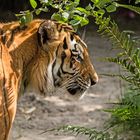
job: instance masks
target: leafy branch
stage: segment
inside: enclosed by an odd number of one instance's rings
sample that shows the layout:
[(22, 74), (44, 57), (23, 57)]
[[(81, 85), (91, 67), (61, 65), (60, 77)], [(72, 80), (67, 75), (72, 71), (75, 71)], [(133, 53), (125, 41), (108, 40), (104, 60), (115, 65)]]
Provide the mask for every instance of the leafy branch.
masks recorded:
[[(137, 13), (140, 13), (140, 8), (136, 6), (126, 5), (119, 3), (118, 4), (118, 0), (91, 0), (89, 4), (85, 7), (81, 7), (80, 4), (80, 0), (40, 0), (41, 7), (38, 7), (36, 0), (29, 0), (33, 10), (22, 11), (18, 14), (15, 15), (19, 18), (21, 25), (23, 25), (28, 24), (31, 20), (32, 22), (33, 16), (34, 14), (38, 15), (42, 12), (49, 12), (51, 8), (53, 8), (57, 10), (51, 17), (51, 18), (56, 20), (60, 22), (68, 23), (70, 24), (76, 29), (80, 26), (84, 26), (88, 24), (89, 22), (88, 18), (89, 16), (93, 16), (91, 13), (91, 11), (96, 11), (94, 12), (102, 13), (103, 15), (107, 12), (111, 13), (116, 11), (118, 7), (121, 7), (129, 9)], [(136, 1), (136, 3), (139, 3), (139, 1)]]
[(105, 131), (98, 131), (93, 128), (89, 128), (77, 126), (66, 125), (64, 126), (60, 126), (62, 127), (55, 128), (45, 131), (42, 133), (41, 134), (51, 131), (55, 131), (59, 132), (70, 133), (77, 135), (75, 136), (80, 135), (84, 135), (88, 137), (89, 139), (90, 140), (117, 140), (117, 136), (116, 135), (112, 136), (107, 132)]

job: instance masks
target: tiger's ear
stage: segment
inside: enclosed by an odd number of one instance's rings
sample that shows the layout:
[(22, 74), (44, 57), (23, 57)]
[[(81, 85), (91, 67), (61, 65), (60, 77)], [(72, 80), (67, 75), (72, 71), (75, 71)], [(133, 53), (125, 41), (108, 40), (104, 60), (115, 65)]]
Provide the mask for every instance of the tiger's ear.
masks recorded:
[(43, 22), (40, 26), (38, 30), (38, 42), (40, 46), (44, 46), (42, 45), (47, 44), (47, 42), (53, 40), (58, 39), (58, 34), (57, 27), (54, 21), (48, 20), (47, 20)]

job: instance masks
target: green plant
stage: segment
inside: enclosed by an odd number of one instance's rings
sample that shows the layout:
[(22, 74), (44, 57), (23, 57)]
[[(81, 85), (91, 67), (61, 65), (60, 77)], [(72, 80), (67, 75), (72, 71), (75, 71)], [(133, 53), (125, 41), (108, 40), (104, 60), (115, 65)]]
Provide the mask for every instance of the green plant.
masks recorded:
[(106, 58), (107, 61), (112, 62), (117, 64), (122, 67), (123, 72), (119, 74), (114, 74), (111, 76), (117, 76), (128, 82), (128, 87), (124, 90), (126, 90), (123, 96), (117, 104), (111, 109), (107, 110), (107, 112), (110, 112), (112, 116), (111, 115), (111, 119), (107, 122), (107, 129), (113, 128), (115, 131), (119, 131), (119, 134), (123, 133), (123, 134), (131, 132), (131, 138), (133, 139), (140, 135), (140, 84), (140, 48), (138, 47), (139, 43), (135, 37), (133, 37), (133, 32), (120, 32), (118, 27), (116, 23), (115, 22), (111, 22), (110, 18), (105, 18), (99, 17), (103, 19), (101, 20), (96, 20), (96, 24), (98, 24), (99, 28), (98, 32), (100, 32), (102, 36), (108, 37), (111, 42), (112, 42), (115, 49), (119, 49), (119, 53), (113, 58)]
[[(101, 34), (102, 35), (109, 38), (115, 48), (120, 50), (116, 57), (112, 58), (106, 58), (107, 61), (115, 63), (122, 67), (123, 73), (119, 74), (114, 74), (111, 76), (117, 76), (121, 78), (125, 81), (129, 83), (124, 94), (118, 103), (111, 109), (106, 110), (106, 111), (111, 113), (111, 118), (107, 123), (107, 129), (113, 128), (113, 130), (118, 131), (119, 131), (119, 134), (123, 133), (124, 135), (126, 132), (127, 136), (131, 131), (131, 139), (139, 139), (140, 133), (140, 48), (138, 47), (139, 43), (135, 37), (133, 37), (133, 32), (120, 32), (117, 25), (115, 22), (111, 22), (109, 18), (103, 18), (103, 20), (96, 21), (96, 24), (100, 25), (99, 26), (99, 30), (98, 30)], [(133, 7), (128, 5), (129, 9)]]
[[(76, 135), (80, 134), (87, 135), (90, 140), (106, 140), (117, 139), (115, 134), (114, 136), (110, 132), (110, 128), (114, 128), (118, 129), (120, 133), (131, 131), (135, 133), (136, 136), (139, 136), (140, 132), (140, 73), (140, 50), (138, 47), (138, 43), (136, 38), (134, 37), (132, 32), (128, 32), (120, 31), (116, 23), (111, 20), (110, 16), (106, 17), (106, 13), (115, 12), (119, 6), (120, 7), (126, 8), (140, 14), (140, 8), (136, 6), (121, 4), (120, 0), (91, 0), (89, 4), (85, 7), (79, 6), (81, 0), (39, 0), (42, 6), (38, 8), (37, 2), (34, 0), (30, 0), (31, 5), (33, 9), (32, 11), (23, 11), (16, 16), (19, 17), (21, 25), (23, 26), (32, 20), (34, 14), (40, 14), (41, 11), (48, 12), (49, 8), (53, 8), (58, 11), (52, 15), (52, 19), (58, 20), (59, 22), (63, 22), (71, 24), (75, 29), (75, 30), (80, 27), (88, 24), (89, 22), (88, 17), (91, 16), (95, 18), (95, 22), (98, 26), (98, 32), (103, 36), (107, 37), (112, 43), (114, 47), (120, 50), (116, 57), (112, 58), (106, 58), (107, 61), (115, 63), (122, 67), (123, 73), (121, 74), (113, 74), (113, 76), (117, 76), (128, 82), (130, 86), (129, 87), (120, 101), (111, 109), (107, 110), (112, 116), (110, 120), (107, 124), (107, 128), (103, 131), (98, 131), (94, 129), (76, 126), (70, 126), (70, 125), (50, 130), (52, 131), (56, 130), (58, 131), (62, 130), (65, 132), (71, 132), (76, 134)], [(136, 4), (140, 3), (140, 0), (135, 1)]]
[(107, 127), (110, 128), (114, 128), (114, 130), (119, 130), (119, 134), (120, 133), (126, 134), (125, 133), (129, 134), (130, 131), (134, 136), (140, 136), (140, 93), (140, 89), (136, 89), (138, 90), (132, 88), (128, 89), (127, 90), (126, 92), (119, 103), (113, 108), (107, 111), (111, 113), (112, 115), (111, 119), (107, 122)]
[(117, 135), (115, 135), (111, 136), (108, 132), (104, 131), (95, 130), (94, 128), (89, 128), (77, 126), (65, 125), (67, 126), (64, 126), (52, 129), (45, 131), (42, 133), (41, 134), (51, 131), (55, 131), (65, 133), (72, 133), (72, 134), (77, 136), (78, 135), (83, 135), (87, 136), (89, 140), (117, 140), (118, 136), (117, 138)]
[(113, 22), (110, 22), (110, 26), (108, 26), (108, 24), (109, 23), (101, 25), (103, 24), (99, 23), (99, 32), (102, 32), (102, 35), (104, 35), (108, 37), (112, 42), (115, 47), (115, 49), (120, 49), (120, 53), (118, 53), (116, 57), (112, 58), (105, 58), (110, 62), (112, 62), (117, 64), (120, 65), (125, 72), (124, 74), (116, 75), (117, 76), (118, 76), (124, 80), (128, 82), (130, 82), (128, 83), (135, 86), (138, 88), (140, 88), (140, 48), (137, 47), (137, 40), (133, 39), (133, 38), (129, 33), (125, 32), (120, 32), (117, 25)]
[[(76, 30), (79, 26), (83, 26), (88, 24), (89, 22), (88, 18), (89, 16), (93, 16), (92, 12), (95, 11), (103, 15), (107, 12), (109, 13), (114, 12), (116, 11), (118, 7), (121, 7), (129, 9), (135, 12), (140, 13), (140, 8), (135, 6), (118, 3), (119, 0), (91, 0), (89, 4), (85, 7), (80, 6), (80, 0), (39, 0), (41, 7), (38, 7), (36, 0), (29, 0), (33, 10), (22, 11), (18, 14), (15, 15), (19, 18), (21, 24), (23, 25), (28, 23), (29, 22), (33, 19), (34, 14), (38, 15), (42, 12), (49, 12), (49, 11), (51, 8), (56, 9), (57, 12), (54, 13), (51, 17), (51, 18), (60, 21), (58, 22), (63, 22), (71, 24)], [(140, 3), (139, 1), (134, 2), (137, 4)]]

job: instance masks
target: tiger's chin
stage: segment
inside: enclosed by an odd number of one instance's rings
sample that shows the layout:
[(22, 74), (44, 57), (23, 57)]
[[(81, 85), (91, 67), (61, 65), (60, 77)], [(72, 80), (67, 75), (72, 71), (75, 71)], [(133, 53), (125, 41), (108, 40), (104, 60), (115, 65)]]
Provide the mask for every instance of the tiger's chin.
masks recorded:
[(78, 100), (79, 100), (83, 98), (86, 93), (86, 91), (82, 92), (78, 92), (74, 94), (76, 95), (74, 95), (70, 93), (69, 92), (65, 94), (65, 98), (68, 100), (73, 100), (71, 101)]
[(62, 92), (54, 94), (57, 95), (61, 98), (65, 100), (66, 99), (67, 100), (71, 100), (69, 101), (73, 100), (71, 101), (78, 100), (79, 100), (83, 98), (86, 93), (87, 89), (83, 89), (79, 87), (75, 88), (69, 88), (69, 89), (67, 88), (61, 93)]

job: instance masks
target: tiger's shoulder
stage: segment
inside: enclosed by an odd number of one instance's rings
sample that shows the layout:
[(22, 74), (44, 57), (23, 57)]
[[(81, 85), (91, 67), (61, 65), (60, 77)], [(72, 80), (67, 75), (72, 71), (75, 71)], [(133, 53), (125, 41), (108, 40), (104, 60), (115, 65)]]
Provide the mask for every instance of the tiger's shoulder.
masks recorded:
[(0, 42), (4, 45), (10, 50), (8, 51), (11, 51), (16, 48), (22, 43), (34, 34), (36, 33), (40, 25), (44, 20), (42, 19), (38, 19), (31, 21), (31, 22), (24, 26), (21, 26), (19, 22), (20, 21), (15, 21), (7, 23), (0, 23)]

